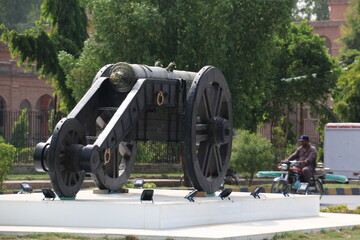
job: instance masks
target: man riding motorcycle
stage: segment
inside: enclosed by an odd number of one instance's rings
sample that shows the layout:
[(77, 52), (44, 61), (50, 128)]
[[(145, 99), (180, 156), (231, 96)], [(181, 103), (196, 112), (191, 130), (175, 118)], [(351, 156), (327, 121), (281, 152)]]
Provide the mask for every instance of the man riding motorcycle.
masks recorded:
[(301, 146), (286, 160), (283, 162), (287, 162), (291, 160), (297, 160), (299, 161), (296, 166), (302, 169), (302, 173), (301, 177), (303, 182), (306, 182), (311, 183), (310, 181), (314, 175), (315, 173), (317, 155), (317, 151), (315, 147), (310, 144), (310, 141), (308, 136), (306, 135), (302, 135), (299, 139), (298, 141)]

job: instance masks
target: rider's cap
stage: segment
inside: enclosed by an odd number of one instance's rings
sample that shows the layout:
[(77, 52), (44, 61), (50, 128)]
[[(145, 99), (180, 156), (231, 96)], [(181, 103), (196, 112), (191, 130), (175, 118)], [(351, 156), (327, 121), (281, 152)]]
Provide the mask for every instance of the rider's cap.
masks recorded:
[(299, 139), (298, 141), (309, 141), (309, 136), (305, 135), (302, 135)]

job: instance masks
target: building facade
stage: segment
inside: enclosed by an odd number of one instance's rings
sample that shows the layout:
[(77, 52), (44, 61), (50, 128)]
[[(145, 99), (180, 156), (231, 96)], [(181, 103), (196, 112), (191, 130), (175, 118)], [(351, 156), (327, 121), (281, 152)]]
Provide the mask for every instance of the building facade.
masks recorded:
[(29, 71), (25, 72), (25, 68), (17, 66), (16, 60), (11, 58), (8, 47), (6, 44), (0, 42), (0, 135), (8, 141), (11, 137), (15, 121), (17, 121), (22, 109), (27, 109), (29, 125), (29, 137), (38, 139), (48, 135), (48, 126), (49, 112), (54, 106), (54, 88), (44, 79), (39, 79), (39, 75), (35, 70), (35, 65)]
[(325, 39), (325, 44), (330, 54), (335, 57), (339, 56), (339, 51), (342, 46), (337, 40), (341, 37), (341, 26), (344, 26), (346, 23), (345, 19), (345, 15), (347, 8), (349, 4), (349, 0), (330, 0), (328, 4), (330, 13), (329, 20), (321, 21), (317, 21), (309, 22), (309, 25), (314, 28), (314, 33), (318, 34), (321, 37)]

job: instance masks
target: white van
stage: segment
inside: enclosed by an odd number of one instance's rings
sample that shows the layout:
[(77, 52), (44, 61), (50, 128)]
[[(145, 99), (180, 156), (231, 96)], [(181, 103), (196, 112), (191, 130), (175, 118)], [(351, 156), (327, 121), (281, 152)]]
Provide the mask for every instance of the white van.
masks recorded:
[(324, 167), (330, 169), (330, 171), (337, 175), (343, 175), (350, 179), (360, 179), (360, 123), (329, 123), (325, 125), (324, 142)]

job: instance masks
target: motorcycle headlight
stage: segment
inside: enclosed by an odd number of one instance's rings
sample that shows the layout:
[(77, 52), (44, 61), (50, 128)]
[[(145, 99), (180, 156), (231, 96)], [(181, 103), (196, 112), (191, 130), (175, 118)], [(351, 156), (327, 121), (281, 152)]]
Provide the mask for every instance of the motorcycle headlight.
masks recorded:
[(288, 167), (287, 164), (281, 164), (281, 169), (283, 170), (287, 170)]

